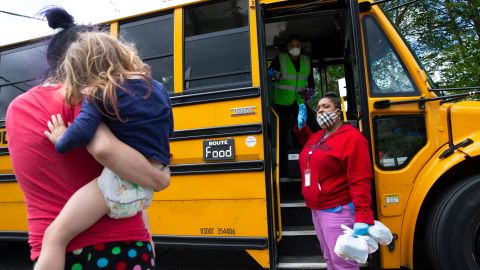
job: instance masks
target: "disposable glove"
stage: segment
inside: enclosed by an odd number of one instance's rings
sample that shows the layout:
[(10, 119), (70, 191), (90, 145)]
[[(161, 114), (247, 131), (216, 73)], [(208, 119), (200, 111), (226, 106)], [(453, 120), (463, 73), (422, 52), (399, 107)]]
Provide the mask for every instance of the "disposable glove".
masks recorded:
[(364, 236), (368, 234), (368, 229), (369, 225), (365, 223), (357, 222), (355, 223), (354, 224), (353, 236), (355, 237), (360, 236)]
[(273, 80), (279, 80), (279, 75), (281, 74), (272, 68), (271, 68), (269, 69), (268, 69), (267, 73), (268, 77), (269, 77)]
[[(305, 127), (307, 118), (307, 112), (305, 104), (300, 104), (299, 107), (299, 111), (297, 119), (298, 128), (301, 129), (304, 127)], [(368, 233), (368, 230), (367, 231)]]

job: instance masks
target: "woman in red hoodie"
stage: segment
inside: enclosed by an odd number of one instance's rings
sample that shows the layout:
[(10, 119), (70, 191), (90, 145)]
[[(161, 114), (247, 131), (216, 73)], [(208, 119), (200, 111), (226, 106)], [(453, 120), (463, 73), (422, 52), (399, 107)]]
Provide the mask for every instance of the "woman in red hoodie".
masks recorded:
[(368, 234), (368, 226), (374, 223), (373, 213), (371, 209), (371, 198), (370, 194), (372, 171), (369, 154), (369, 146), (363, 135), (355, 128), (348, 124), (344, 124), (341, 118), (341, 101), (335, 93), (327, 93), (318, 103), (317, 120), (322, 130), (313, 134), (306, 124), (306, 113), (304, 107), (300, 106), (297, 125), (295, 131), (303, 147), (299, 160), (302, 176), (302, 192), (307, 206), (312, 210), (312, 217), (315, 228), (328, 269), (358, 269), (358, 264), (353, 261), (347, 261), (337, 256), (334, 252), (335, 243), (339, 235), (344, 234), (339, 225), (344, 224), (354, 228), (354, 236)]

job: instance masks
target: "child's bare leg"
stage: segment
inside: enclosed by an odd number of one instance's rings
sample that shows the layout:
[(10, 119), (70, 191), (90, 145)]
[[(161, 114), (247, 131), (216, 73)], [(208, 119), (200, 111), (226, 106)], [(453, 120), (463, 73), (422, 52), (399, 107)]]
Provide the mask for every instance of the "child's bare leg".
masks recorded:
[(151, 245), (154, 257), (156, 256), (155, 247), (155, 245), (153, 241), (152, 236), (150, 224), (148, 215), (145, 209), (143, 210), (142, 211), (142, 219), (148, 232), (150, 236), (150, 240), (149, 241)]
[(76, 236), (87, 229), (109, 212), (103, 194), (98, 185), (98, 177), (84, 186), (72, 195), (60, 213), (47, 229), (43, 237), (41, 254), (34, 270), (63, 270), (65, 263), (65, 254), (67, 244)]

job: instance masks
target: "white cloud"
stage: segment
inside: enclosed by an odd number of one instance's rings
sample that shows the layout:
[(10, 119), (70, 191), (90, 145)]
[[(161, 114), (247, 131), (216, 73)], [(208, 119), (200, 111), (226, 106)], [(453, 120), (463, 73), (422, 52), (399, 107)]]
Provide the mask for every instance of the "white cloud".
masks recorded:
[[(159, 9), (172, 5), (179, 5), (189, 2), (194, 2), (194, 0), (163, 0), (159, 1), (143, 0), (85, 0), (81, 1), (67, 0), (62, 1), (58, 0), (0, 0), (0, 10), (12, 12), (28, 16), (34, 16), (43, 8), (50, 5), (56, 5), (61, 6), (74, 16), (77, 23), (85, 24), (94, 23), (92, 24), (141, 13), (147, 11)], [(46, 21), (42, 21), (19, 17), (0, 13), (0, 46), (33, 38), (52, 34), (53, 30), (49, 28)]]

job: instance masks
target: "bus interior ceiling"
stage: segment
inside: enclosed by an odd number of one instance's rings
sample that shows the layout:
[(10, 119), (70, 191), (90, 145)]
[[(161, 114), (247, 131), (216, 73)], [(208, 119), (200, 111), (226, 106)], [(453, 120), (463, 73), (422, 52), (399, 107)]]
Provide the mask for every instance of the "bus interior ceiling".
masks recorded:
[(268, 22), (265, 25), (266, 39), (267, 59), (273, 59), (278, 53), (284, 49), (287, 40), (289, 36), (295, 34), (301, 36), (302, 42), (303, 52), (310, 56), (310, 57), (315, 68), (333, 59), (343, 58), (344, 52), (343, 17), (343, 13), (339, 12), (335, 12), (326, 15), (294, 18), (287, 20)]
[[(302, 53), (309, 56), (312, 63), (312, 67), (319, 76), (321, 84), (325, 84), (320, 90), (317, 85), (317, 91), (322, 91), (322, 94), (329, 91), (338, 91), (338, 88), (332, 88), (332, 84), (327, 85), (327, 81), (332, 78), (327, 78), (327, 69), (333, 66), (340, 66), (344, 75), (353, 74), (344, 69), (352, 68), (348, 65), (351, 59), (348, 43), (350, 39), (346, 38), (348, 31), (347, 27), (348, 23), (345, 19), (345, 7), (339, 4), (332, 4), (325, 6), (320, 6), (315, 10), (309, 10), (306, 12), (299, 12), (293, 8), (284, 9), (277, 11), (272, 11), (266, 10), (264, 19), (265, 25), (265, 42), (267, 67), (279, 52), (286, 52), (286, 43), (289, 36), (295, 34), (299, 36), (302, 40)], [(349, 106), (347, 106), (347, 120), (356, 120), (357, 116), (355, 109), (355, 95), (347, 95), (346, 101)], [(347, 88), (351, 88), (349, 82), (354, 78), (347, 78)]]

